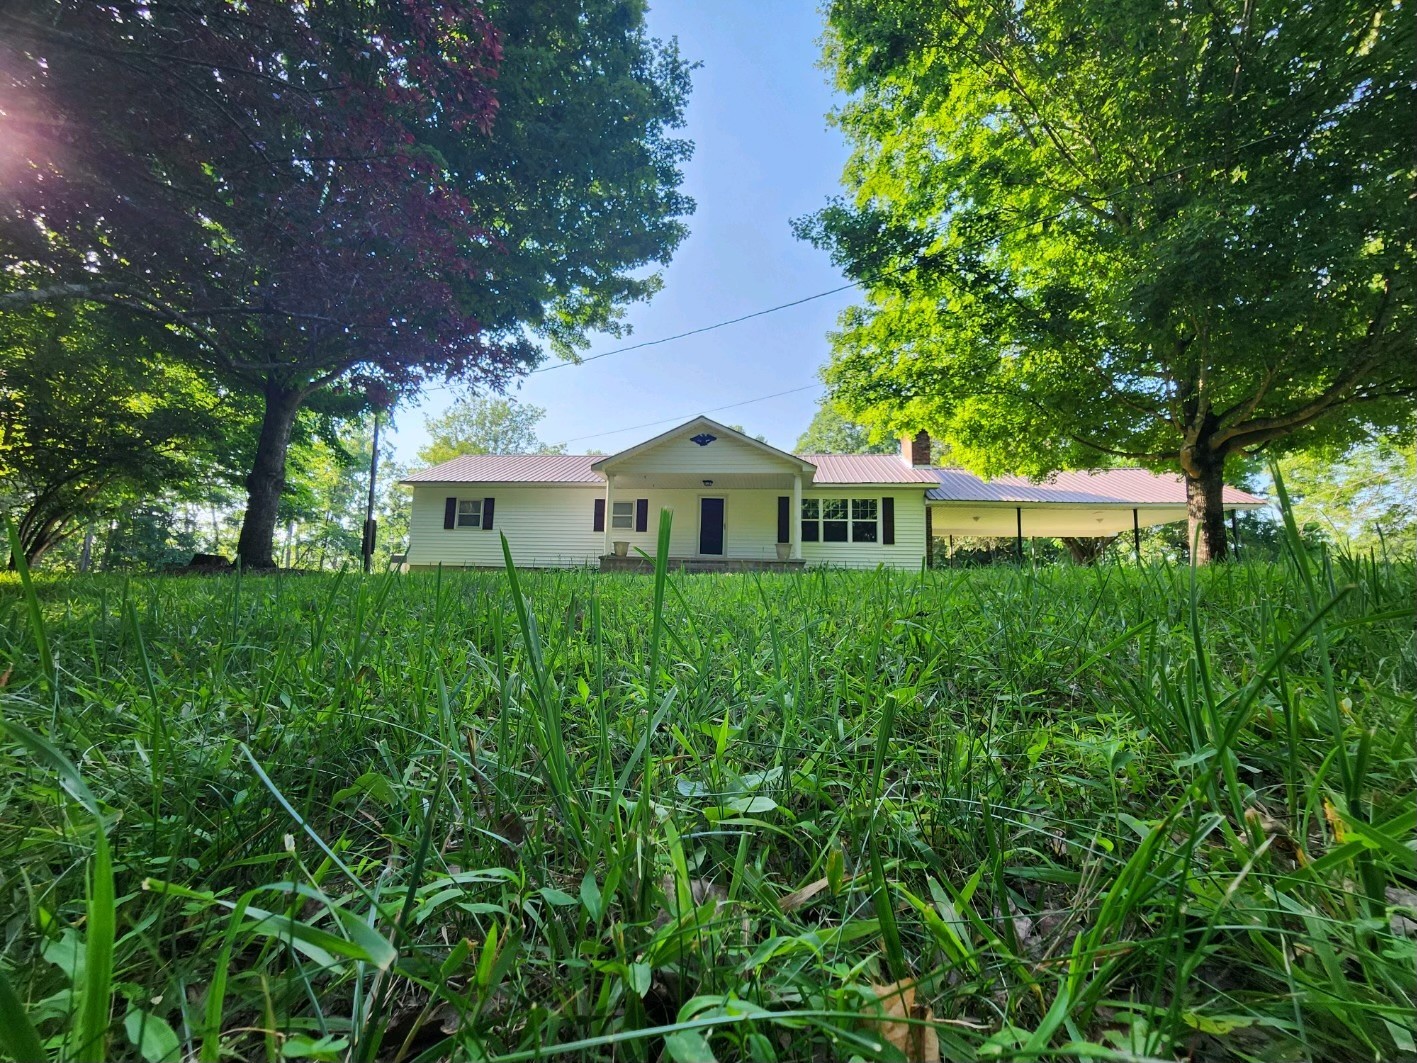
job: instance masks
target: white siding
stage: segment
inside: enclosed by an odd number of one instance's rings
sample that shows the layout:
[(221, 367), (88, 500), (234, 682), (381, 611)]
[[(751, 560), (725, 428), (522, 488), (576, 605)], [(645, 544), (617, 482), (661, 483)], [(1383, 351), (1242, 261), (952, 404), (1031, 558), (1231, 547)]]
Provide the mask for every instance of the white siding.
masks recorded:
[[(594, 498), (603, 497), (603, 486), (495, 487), (478, 483), (455, 487), (414, 487), (410, 520), (409, 543), (406, 560), (409, 565), (503, 566), (499, 532), (505, 534), (517, 566), (575, 566), (594, 562), (602, 551), (603, 535), (592, 530)], [(494, 528), (443, 528), (445, 499), (455, 495), (460, 498), (495, 498)]]
[(894, 497), (895, 544), (842, 542), (838, 543), (802, 542), (802, 556), (809, 566), (829, 565), (835, 567), (874, 568), (880, 565), (918, 570), (926, 553), (924, 488), (903, 487), (841, 486), (837, 487), (814, 487), (803, 491), (803, 499), (868, 498)]
[[(604, 486), (499, 487), (471, 484), (459, 487), (416, 487), (413, 495), (407, 563), (412, 566), (502, 566), (499, 531), (506, 535), (517, 566), (550, 567), (594, 564), (604, 551), (605, 534), (593, 530), (594, 499), (604, 497)], [(699, 499), (706, 496), (725, 498), (724, 556), (729, 558), (772, 559), (776, 556), (778, 498), (790, 490), (665, 490), (640, 488), (614, 491), (614, 501), (649, 500), (649, 520), (646, 532), (610, 528), (610, 539), (628, 541), (633, 556), (639, 548), (652, 555), (657, 547), (659, 513), (666, 506), (674, 511), (670, 550), (672, 557), (692, 557), (698, 555)], [(802, 543), (803, 559), (809, 564), (871, 569), (880, 564), (917, 569), (925, 553), (924, 491), (911, 488), (847, 487), (805, 490), (804, 498), (880, 498), (887, 495), (895, 498), (895, 543)], [(494, 529), (443, 527), (445, 498), (495, 498)]]

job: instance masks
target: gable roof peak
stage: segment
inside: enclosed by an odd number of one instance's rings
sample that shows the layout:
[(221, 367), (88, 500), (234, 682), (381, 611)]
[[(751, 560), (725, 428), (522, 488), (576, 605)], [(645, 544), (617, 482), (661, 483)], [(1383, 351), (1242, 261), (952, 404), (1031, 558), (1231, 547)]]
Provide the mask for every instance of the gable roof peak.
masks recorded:
[(632, 456), (655, 448), (681, 436), (688, 431), (697, 429), (717, 438), (730, 438), (760, 451), (770, 457), (792, 466), (804, 473), (815, 472), (815, 465), (795, 455), (788, 453), (701, 414), (677, 426), (624, 450), (601, 458), (590, 467), (597, 471), (602, 471)]

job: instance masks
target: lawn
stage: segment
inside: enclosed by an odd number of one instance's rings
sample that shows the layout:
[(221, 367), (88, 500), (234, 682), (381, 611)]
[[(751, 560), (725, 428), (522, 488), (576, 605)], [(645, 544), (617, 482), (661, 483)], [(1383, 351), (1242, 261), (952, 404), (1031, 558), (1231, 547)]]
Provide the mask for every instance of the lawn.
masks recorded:
[(77, 1059), (599, 1060), (1001, 1058), (1390, 1059), (1414, 1054), (1414, 566), (1294, 552), (1285, 560), (1213, 568), (1106, 566), (752, 576), (607, 577), (585, 572), (157, 578), (11, 578), (0, 587), (0, 927), (0, 1054)]

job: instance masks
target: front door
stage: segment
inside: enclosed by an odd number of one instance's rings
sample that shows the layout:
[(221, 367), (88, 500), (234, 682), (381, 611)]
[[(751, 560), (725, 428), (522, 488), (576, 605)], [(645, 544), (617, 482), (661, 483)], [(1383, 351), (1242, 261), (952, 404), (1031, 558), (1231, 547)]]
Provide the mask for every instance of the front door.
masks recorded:
[(699, 555), (722, 555), (724, 551), (724, 499), (720, 497), (703, 497), (700, 503)]

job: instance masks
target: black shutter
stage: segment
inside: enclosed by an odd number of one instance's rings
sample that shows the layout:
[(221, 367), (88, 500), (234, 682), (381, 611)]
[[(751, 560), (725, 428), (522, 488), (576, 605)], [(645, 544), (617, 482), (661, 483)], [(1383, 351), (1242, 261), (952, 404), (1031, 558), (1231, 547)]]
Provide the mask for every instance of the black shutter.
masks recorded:
[(593, 507), (593, 531), (602, 532), (605, 530), (605, 499), (602, 497), (594, 499)]
[(494, 497), (483, 498), (481, 520), (481, 528), (485, 530), (493, 529), (495, 501)]
[(895, 541), (895, 524), (894, 501), (893, 497), (882, 497), (881, 502), (881, 542), (886, 545), (893, 545)]
[(648, 517), (649, 503), (648, 499), (642, 498), (636, 500), (635, 509), (635, 532), (646, 532), (648, 527)]
[(447, 497), (445, 501), (444, 524), (444, 530), (454, 529), (456, 525), (458, 506), (458, 499), (455, 496), (451, 497)]
[(778, 544), (790, 542), (790, 514), (791, 496), (778, 496), (777, 539)]

